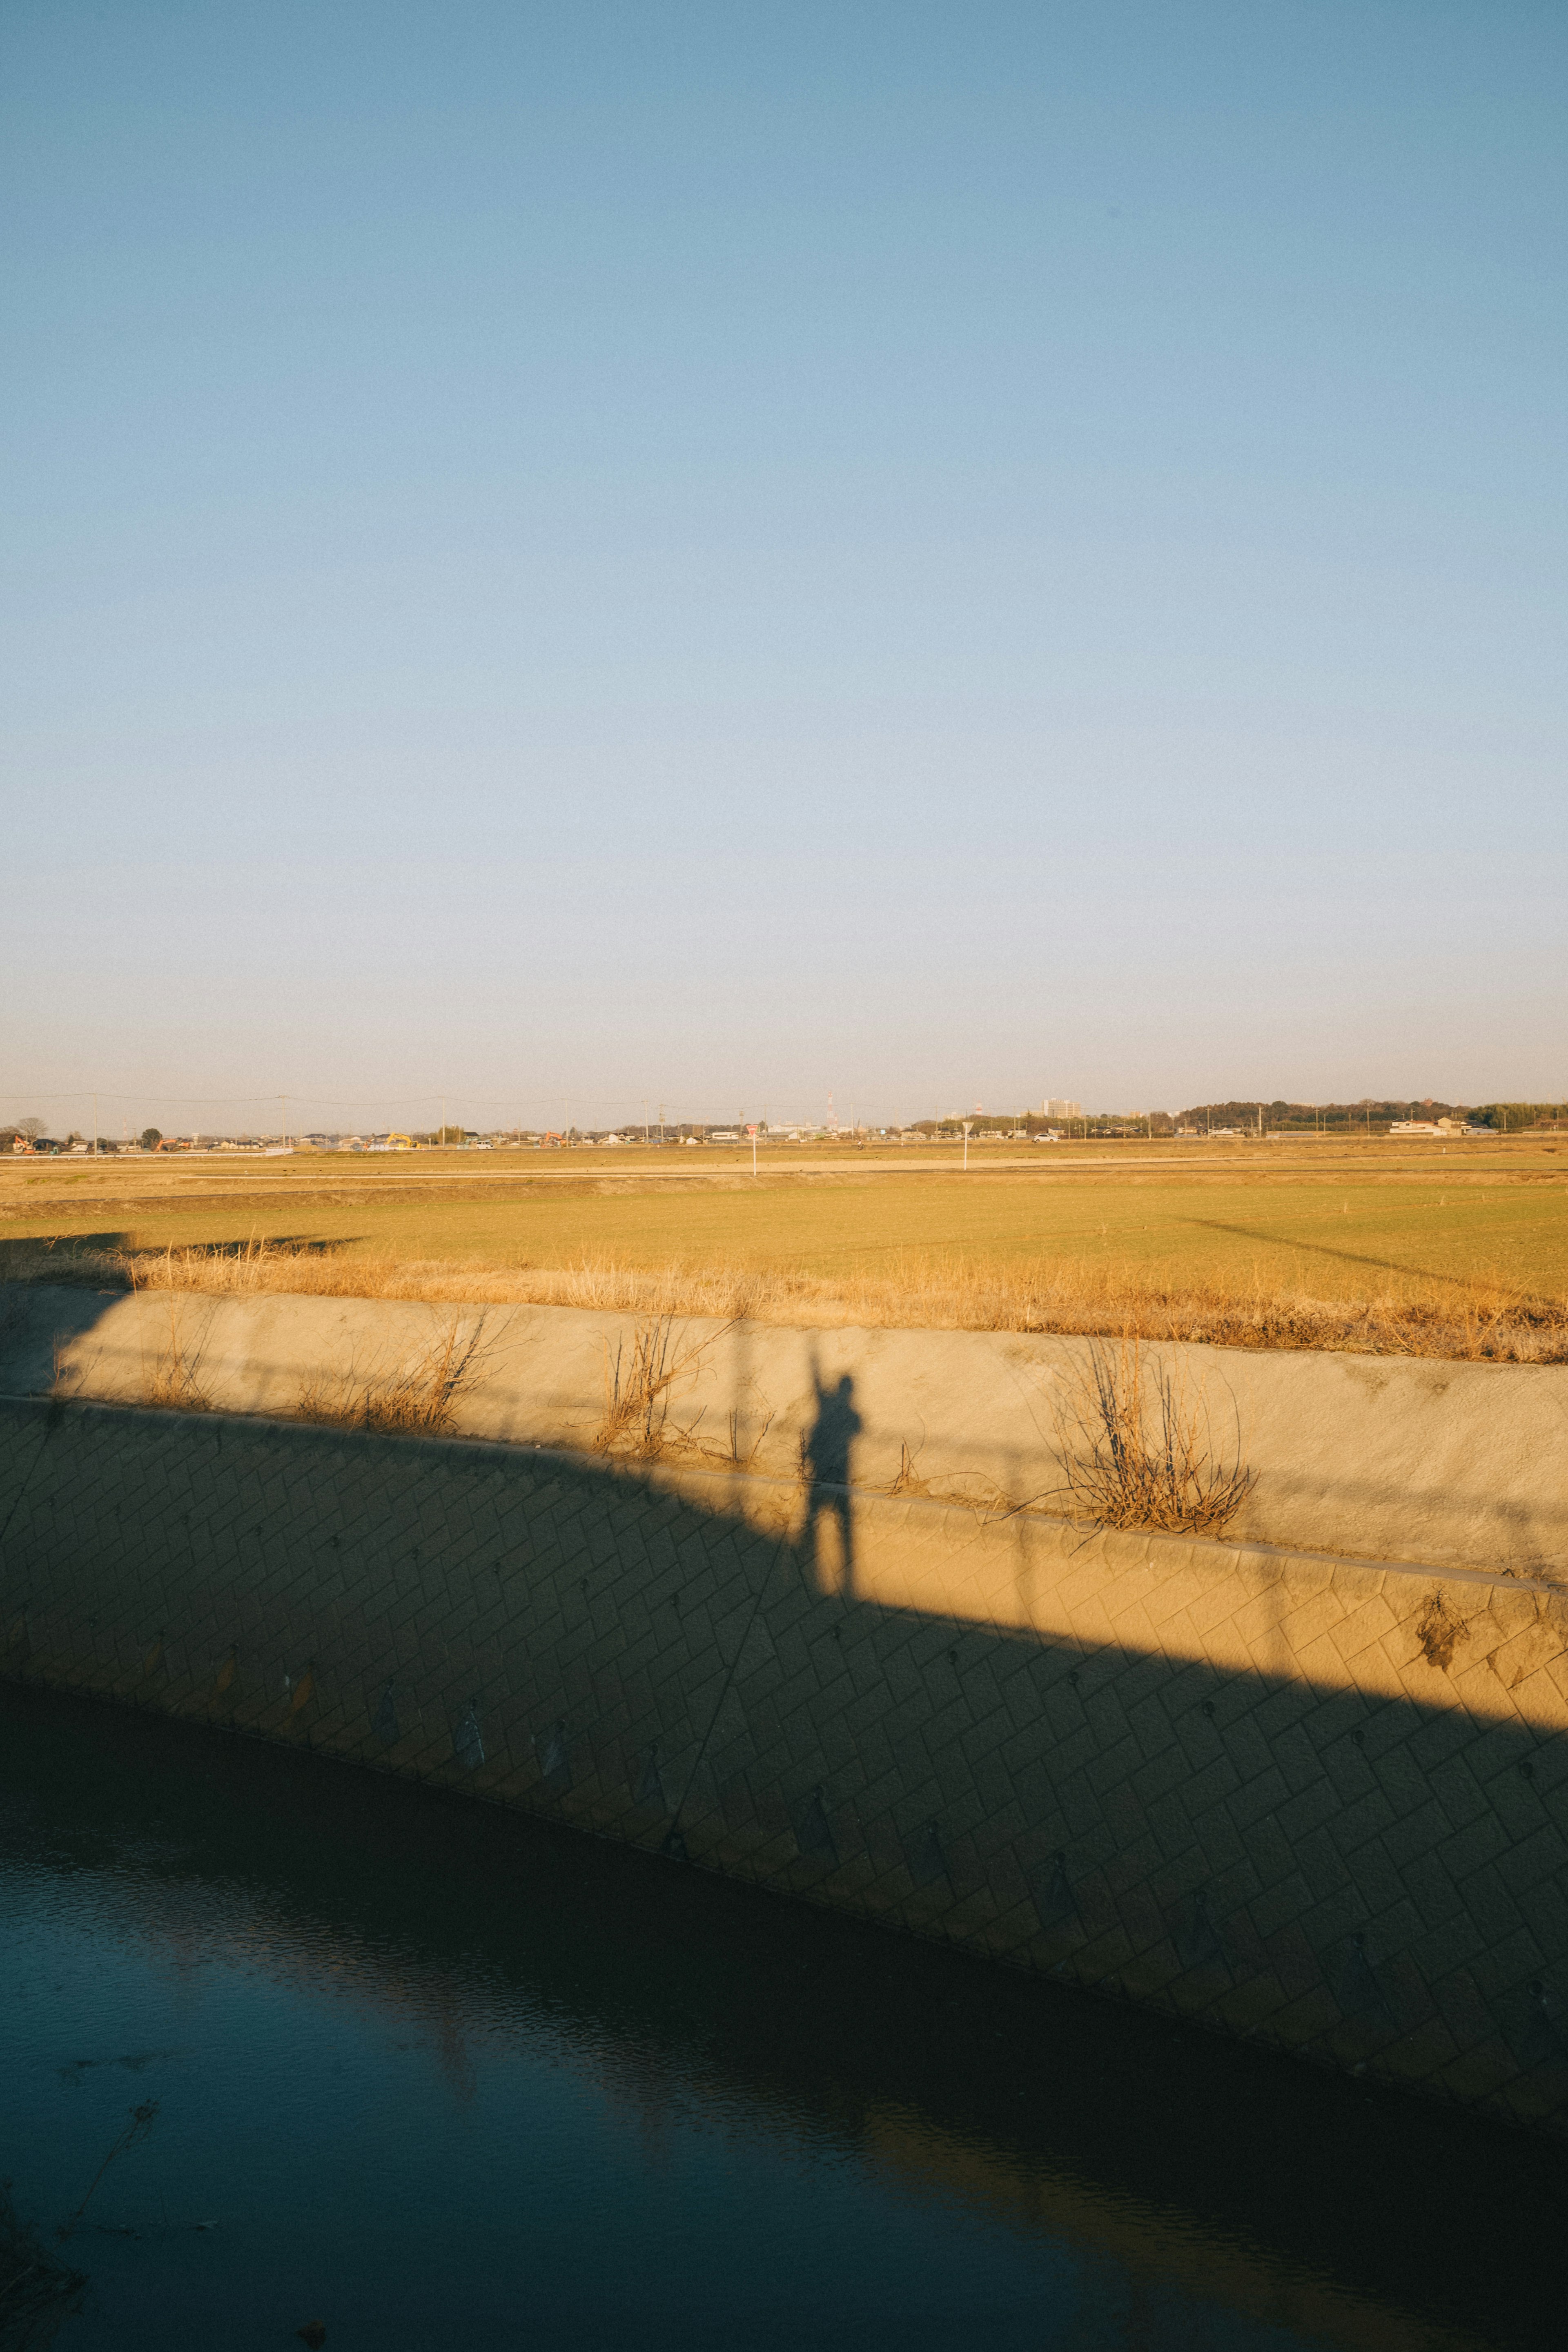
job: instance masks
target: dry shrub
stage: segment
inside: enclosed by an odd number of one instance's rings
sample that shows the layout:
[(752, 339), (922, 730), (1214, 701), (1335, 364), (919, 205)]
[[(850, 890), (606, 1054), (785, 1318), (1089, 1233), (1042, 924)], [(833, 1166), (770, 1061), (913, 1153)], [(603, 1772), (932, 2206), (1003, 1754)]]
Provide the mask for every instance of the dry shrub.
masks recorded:
[(530, 1304), (813, 1328), (862, 1327), (1001, 1330), (1205, 1343), (1228, 1348), (1322, 1350), (1499, 1362), (1568, 1362), (1568, 1308), (1561, 1298), (1525, 1296), (1500, 1282), (1439, 1304), (1392, 1284), (1374, 1298), (1341, 1300), (1267, 1290), (1163, 1282), (1140, 1267), (1058, 1260), (1001, 1268), (907, 1255), (884, 1275), (826, 1279), (791, 1272), (674, 1263), (650, 1268), (595, 1255), (562, 1267), (487, 1265), (253, 1241), (238, 1250), (199, 1247), (142, 1254), (16, 1244), (4, 1247), (4, 1272), (16, 1281), (80, 1281), (227, 1296), (276, 1293), (479, 1305)]
[(643, 1454), (658, 1454), (663, 1447), (671, 1389), (685, 1370), (690, 1349), (683, 1352), (678, 1343), (673, 1316), (658, 1315), (637, 1321), (628, 1344), (618, 1339), (612, 1355), (607, 1339), (604, 1344), (605, 1415), (595, 1441), (595, 1451), (607, 1452), (627, 1446)]
[(453, 1316), (445, 1330), (410, 1362), (384, 1372), (317, 1374), (301, 1383), (295, 1404), (295, 1417), (304, 1421), (384, 1433), (437, 1435), (451, 1431), (458, 1395), (479, 1375), (490, 1351), (486, 1337), (483, 1313), (465, 1335), (460, 1316)]
[[(212, 1410), (212, 1401), (199, 1377), (201, 1347), (190, 1347), (183, 1328), (178, 1298), (170, 1295), (168, 1340), (151, 1367), (143, 1369), (142, 1401), (150, 1406), (195, 1412)], [(56, 1380), (60, 1381), (60, 1368), (57, 1354)]]
[(663, 1313), (638, 1318), (628, 1340), (604, 1341), (605, 1413), (593, 1445), (597, 1453), (628, 1453), (646, 1461), (676, 1453), (740, 1470), (752, 1469), (776, 1414), (754, 1382), (744, 1383), (755, 1398), (756, 1412), (750, 1418), (738, 1398), (727, 1416), (727, 1444), (715, 1446), (705, 1443), (699, 1433), (707, 1408), (700, 1408), (689, 1422), (676, 1424), (670, 1418), (675, 1397), (696, 1378), (703, 1355), (735, 1327), (733, 1319), (700, 1339), (681, 1331), (674, 1313)]
[(1057, 1433), (1065, 1471), (1065, 1491), (1074, 1515), (1113, 1527), (1208, 1535), (1221, 1534), (1247, 1496), (1254, 1475), (1243, 1466), (1238, 1418), (1231, 1447), (1216, 1451), (1206, 1398), (1191, 1394), (1182, 1375), (1159, 1360), (1148, 1365), (1141, 1341), (1128, 1334), (1116, 1350), (1093, 1343), (1074, 1383), (1058, 1406)]
[[(599, 1453), (628, 1451), (648, 1460), (672, 1449), (701, 1452), (694, 1435), (702, 1413), (687, 1428), (672, 1428), (668, 1414), (676, 1393), (695, 1377), (701, 1356), (734, 1325), (727, 1323), (721, 1330), (699, 1339), (680, 1333), (673, 1312), (640, 1317), (627, 1340), (604, 1341), (605, 1415), (593, 1446)], [(731, 1417), (731, 1453), (740, 1444), (739, 1408)]]

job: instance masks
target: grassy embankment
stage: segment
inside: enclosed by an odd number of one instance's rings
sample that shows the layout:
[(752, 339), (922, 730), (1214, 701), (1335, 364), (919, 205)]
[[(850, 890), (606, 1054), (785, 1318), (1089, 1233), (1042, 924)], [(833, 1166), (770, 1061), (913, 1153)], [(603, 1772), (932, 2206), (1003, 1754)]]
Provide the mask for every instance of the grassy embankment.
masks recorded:
[(967, 1175), (952, 1150), (764, 1150), (753, 1181), (747, 1152), (430, 1153), (374, 1160), (326, 1155), (266, 1161), (170, 1159), (0, 1165), (0, 1270), (15, 1278), (151, 1284), (182, 1288), (599, 1305), (811, 1322), (1124, 1332), (1248, 1346), (1298, 1346), (1517, 1360), (1568, 1360), (1568, 1150), (1528, 1138), (1451, 1144), (1118, 1145), (973, 1150)]

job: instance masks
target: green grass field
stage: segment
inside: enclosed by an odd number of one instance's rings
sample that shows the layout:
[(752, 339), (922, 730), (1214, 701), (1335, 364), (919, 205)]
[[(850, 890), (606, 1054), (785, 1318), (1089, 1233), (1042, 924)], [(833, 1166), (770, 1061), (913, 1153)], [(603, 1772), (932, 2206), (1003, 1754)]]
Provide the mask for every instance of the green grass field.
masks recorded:
[(603, 1259), (634, 1266), (765, 1270), (850, 1284), (965, 1271), (1075, 1268), (1171, 1286), (1352, 1300), (1390, 1297), (1449, 1307), (1506, 1297), (1559, 1299), (1568, 1293), (1568, 1153), (1525, 1140), (1458, 1150), (1445, 1161), (1386, 1146), (1277, 1147), (1205, 1155), (1116, 1147), (1056, 1157), (1048, 1168), (983, 1162), (960, 1174), (951, 1152), (886, 1160), (801, 1153), (763, 1162), (756, 1182), (740, 1155), (709, 1153), (700, 1171), (677, 1155), (571, 1154), (420, 1155), (410, 1160), (296, 1160), (237, 1167), (197, 1160), (0, 1168), (0, 1237), (150, 1249), (266, 1240), (308, 1242), (382, 1259), (540, 1268)]

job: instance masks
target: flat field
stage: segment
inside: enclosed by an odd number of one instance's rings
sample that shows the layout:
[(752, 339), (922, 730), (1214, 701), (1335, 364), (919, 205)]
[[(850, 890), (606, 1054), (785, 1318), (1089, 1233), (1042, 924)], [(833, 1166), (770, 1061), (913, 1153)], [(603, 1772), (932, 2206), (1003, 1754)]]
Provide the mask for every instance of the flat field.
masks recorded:
[(1522, 1352), (1555, 1356), (1568, 1297), (1568, 1138), (1500, 1140), (1081, 1145), (972, 1148), (967, 1172), (955, 1147), (763, 1147), (753, 1180), (749, 1151), (720, 1147), (236, 1158), (227, 1155), (0, 1162), (0, 1258), (12, 1275), (174, 1280), (196, 1287), (257, 1286), (463, 1297), (578, 1297), (725, 1308), (728, 1284), (748, 1310), (782, 1317), (1118, 1328), (1130, 1317), (1144, 1328), (1239, 1339), (1242, 1330), (1195, 1328), (1201, 1311), (1248, 1322), (1256, 1344), (1390, 1344), (1396, 1322), (1426, 1328), (1434, 1352), (1520, 1353), (1476, 1339), (1529, 1326), (1540, 1335)]

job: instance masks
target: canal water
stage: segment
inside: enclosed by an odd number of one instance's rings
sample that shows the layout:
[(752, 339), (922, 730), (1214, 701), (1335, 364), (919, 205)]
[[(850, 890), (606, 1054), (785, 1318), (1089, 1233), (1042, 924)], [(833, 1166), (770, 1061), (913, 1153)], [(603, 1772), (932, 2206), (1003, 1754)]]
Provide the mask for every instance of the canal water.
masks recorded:
[(295, 1753), (18, 1686), (0, 1686), (0, 2165), (22, 2223), (87, 2281), (57, 2341), (65, 2352), (285, 2347), (319, 2319), (331, 2352), (700, 2347), (980, 2347), (990, 2352), (1545, 2346), (1563, 2341), (1560, 2257), (1568, 2163), (1552, 2145), (533, 1821)]

